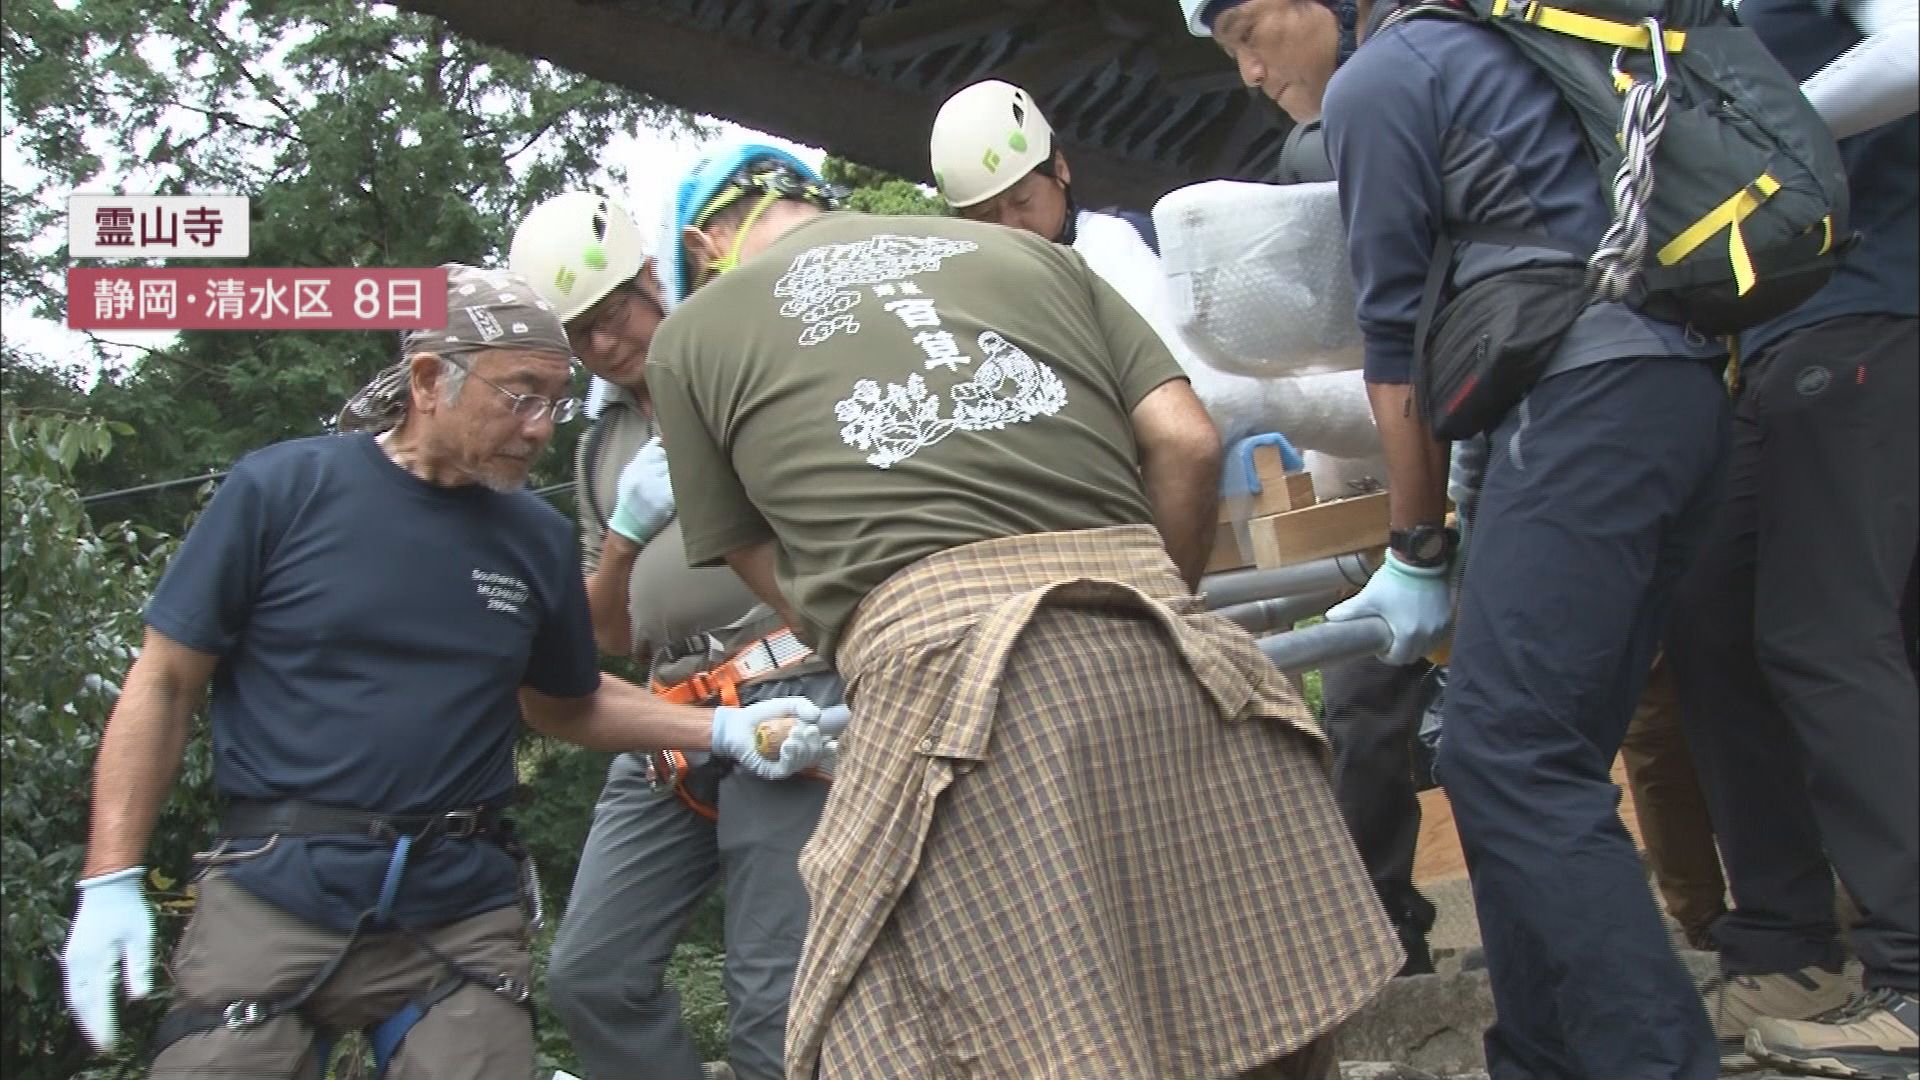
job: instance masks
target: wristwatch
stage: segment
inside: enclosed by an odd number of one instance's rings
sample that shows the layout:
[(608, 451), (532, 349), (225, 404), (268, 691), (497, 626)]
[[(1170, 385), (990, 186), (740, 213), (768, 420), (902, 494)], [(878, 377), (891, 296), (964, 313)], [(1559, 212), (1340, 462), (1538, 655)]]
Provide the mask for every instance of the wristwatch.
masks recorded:
[(1454, 529), (1434, 524), (1419, 524), (1406, 529), (1392, 530), (1389, 535), (1389, 548), (1401, 561), (1418, 568), (1430, 568), (1446, 565), (1458, 544), (1458, 534)]

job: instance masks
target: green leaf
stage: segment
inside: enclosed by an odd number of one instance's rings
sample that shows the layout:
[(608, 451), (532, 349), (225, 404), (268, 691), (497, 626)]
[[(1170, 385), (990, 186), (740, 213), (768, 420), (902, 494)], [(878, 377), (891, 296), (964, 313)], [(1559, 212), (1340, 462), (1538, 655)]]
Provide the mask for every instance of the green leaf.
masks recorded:
[(59, 434), (56, 457), (64, 470), (71, 471), (78, 461), (83, 439), (87, 437), (86, 431), (78, 426), (70, 426)]

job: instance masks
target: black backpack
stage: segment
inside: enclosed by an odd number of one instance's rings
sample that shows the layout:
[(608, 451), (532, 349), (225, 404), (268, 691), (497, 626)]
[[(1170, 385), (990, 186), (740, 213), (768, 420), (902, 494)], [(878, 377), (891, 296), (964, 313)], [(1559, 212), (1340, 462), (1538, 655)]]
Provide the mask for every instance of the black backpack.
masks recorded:
[(1737, 334), (1800, 304), (1822, 287), (1853, 238), (1848, 228), (1848, 179), (1835, 141), (1794, 80), (1749, 28), (1738, 25), (1720, 0), (1568, 0), (1561, 7), (1524, 0), (1449, 0), (1404, 7), (1381, 26), (1406, 17), (1443, 16), (1464, 19), (1498, 30), (1549, 76), (1579, 123), (1614, 208), (1613, 225), (1588, 262), (1588, 283), (1597, 299), (1625, 301), (1655, 318), (1714, 334)]

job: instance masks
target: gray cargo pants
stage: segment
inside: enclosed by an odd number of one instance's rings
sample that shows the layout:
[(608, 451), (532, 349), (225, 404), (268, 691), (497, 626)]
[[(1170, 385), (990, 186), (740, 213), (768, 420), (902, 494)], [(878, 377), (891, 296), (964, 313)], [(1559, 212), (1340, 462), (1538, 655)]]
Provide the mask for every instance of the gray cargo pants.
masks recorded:
[[(726, 959), (723, 976), (730, 1007), (729, 1060), (739, 1080), (781, 1080), (788, 999), (806, 928), (808, 903), (797, 872), (797, 856), (820, 817), (829, 786), (811, 778), (767, 782), (736, 768), (720, 783), (718, 823), (696, 814), (670, 790), (651, 790), (637, 757), (621, 754), (610, 768), (549, 962), (549, 997), (590, 1080), (646, 1076), (660, 1080), (701, 1080), (701, 1061), (683, 1018), (679, 996), (664, 979), (669, 959), (696, 908), (717, 882), (724, 887)], [(742, 700), (803, 695), (823, 705), (842, 700), (838, 677), (822, 674), (755, 685)]]

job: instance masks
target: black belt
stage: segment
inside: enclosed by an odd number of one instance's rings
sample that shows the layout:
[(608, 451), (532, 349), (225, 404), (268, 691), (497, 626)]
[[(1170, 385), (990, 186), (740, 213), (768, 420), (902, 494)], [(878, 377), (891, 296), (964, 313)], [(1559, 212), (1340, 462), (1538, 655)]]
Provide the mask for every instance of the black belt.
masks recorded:
[(482, 806), (426, 813), (392, 814), (349, 810), (295, 800), (234, 800), (224, 808), (217, 829), (221, 838), (284, 836), (363, 836), (388, 842), (406, 834), (417, 841), (441, 838), (462, 839), (509, 832), (501, 807)]

